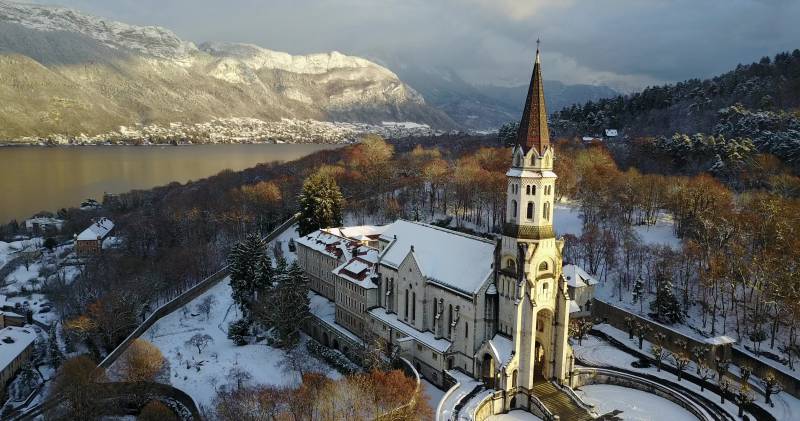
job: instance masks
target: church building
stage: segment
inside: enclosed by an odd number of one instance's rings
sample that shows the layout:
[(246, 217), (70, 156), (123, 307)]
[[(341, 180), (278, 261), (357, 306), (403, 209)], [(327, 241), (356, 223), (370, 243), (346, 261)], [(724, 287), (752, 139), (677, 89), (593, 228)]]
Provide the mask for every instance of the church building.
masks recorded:
[(537, 384), (568, 384), (572, 351), (568, 341), (569, 309), (578, 307), (570, 298), (567, 281), (562, 272), (563, 241), (555, 237), (553, 226), (554, 190), (557, 177), (553, 171), (554, 151), (550, 142), (538, 49), (516, 143), (507, 173), (506, 212), (502, 235), (492, 240), (422, 223), (402, 220), (380, 227), (368, 226), (324, 229), (297, 239), (298, 261), (312, 280), (312, 312), (319, 322), (307, 331), (325, 344), (345, 351), (354, 347), (353, 336), (371, 345), (377, 337), (387, 347), (413, 363), (419, 372), (431, 382), (446, 388), (460, 378), (472, 378), (501, 393), (500, 412), (518, 408), (531, 408)]

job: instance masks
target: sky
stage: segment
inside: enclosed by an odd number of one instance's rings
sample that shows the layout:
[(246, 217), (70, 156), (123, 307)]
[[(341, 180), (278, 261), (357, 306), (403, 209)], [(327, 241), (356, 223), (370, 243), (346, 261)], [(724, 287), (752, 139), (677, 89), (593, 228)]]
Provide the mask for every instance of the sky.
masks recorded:
[(206, 41), (246, 42), (293, 54), (335, 51), (372, 58), (392, 68), (407, 65), (432, 70), (452, 70), (470, 83), (511, 86), (528, 83), (537, 39), (541, 39), (544, 78), (570, 83), (604, 84), (625, 92), (660, 83), (712, 76), (775, 53), (800, 48), (800, 0), (285, 0), (28, 0), (37, 3), (62, 5), (100, 16), (138, 25), (159, 25), (175, 31), (182, 38), (199, 43)]

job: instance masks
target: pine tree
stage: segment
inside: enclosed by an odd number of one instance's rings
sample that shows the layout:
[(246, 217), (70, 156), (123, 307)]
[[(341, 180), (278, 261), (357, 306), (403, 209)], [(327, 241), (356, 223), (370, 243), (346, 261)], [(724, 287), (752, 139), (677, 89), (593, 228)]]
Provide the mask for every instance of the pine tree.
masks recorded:
[(245, 318), (249, 317), (252, 302), (256, 294), (256, 286), (258, 274), (259, 262), (264, 259), (267, 259), (264, 241), (256, 234), (251, 234), (246, 239), (235, 246), (229, 256), (229, 263), (230, 283), (232, 290), (232, 294), (234, 301), (239, 307)]
[(321, 228), (340, 226), (342, 222), (342, 205), (344, 200), (341, 191), (333, 178), (326, 174), (316, 173), (307, 178), (304, 183), (303, 188), (298, 200), (300, 207), (299, 231), (300, 235), (305, 235)]
[(309, 307), (310, 301), (308, 295), (308, 280), (304, 272), (297, 263), (293, 262), (290, 267), (282, 257), (273, 272), (274, 285), (269, 296), (261, 297), (259, 311), (260, 321), (266, 326), (272, 328), (278, 347), (285, 347), (294, 345), (299, 337), (300, 329), (309, 316), (310, 312)]
[(52, 324), (50, 328), (49, 334), (48, 345), (48, 352), (49, 362), (52, 367), (57, 369), (60, 366), (64, 359), (63, 355), (58, 345), (58, 341), (56, 329), (56, 324)]
[(656, 299), (651, 304), (651, 309), (656, 315), (657, 319), (665, 323), (677, 323), (683, 321), (684, 317), (680, 304), (677, 298), (674, 294), (671, 280), (667, 279), (662, 280), (661, 286), (657, 292)]

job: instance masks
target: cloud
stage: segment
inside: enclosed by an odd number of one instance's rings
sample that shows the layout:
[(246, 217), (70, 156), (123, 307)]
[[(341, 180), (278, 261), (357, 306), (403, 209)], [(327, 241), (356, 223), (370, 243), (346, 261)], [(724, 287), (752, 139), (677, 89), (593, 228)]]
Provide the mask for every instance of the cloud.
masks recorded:
[(637, 89), (652, 84), (714, 75), (763, 56), (800, 47), (800, 27), (793, 20), (800, 12), (800, 1), (792, 0), (343, 0), (89, 0), (42, 0), (48, 3), (56, 2), (91, 13), (132, 23), (164, 26), (195, 43), (208, 40), (248, 42), (292, 53), (305, 53), (334, 50), (376, 58), (382, 61), (438, 69), (450, 69), (470, 82), (489, 84), (522, 84), (528, 81), (537, 37), (541, 37), (546, 78), (569, 82), (602, 83), (626, 90)]

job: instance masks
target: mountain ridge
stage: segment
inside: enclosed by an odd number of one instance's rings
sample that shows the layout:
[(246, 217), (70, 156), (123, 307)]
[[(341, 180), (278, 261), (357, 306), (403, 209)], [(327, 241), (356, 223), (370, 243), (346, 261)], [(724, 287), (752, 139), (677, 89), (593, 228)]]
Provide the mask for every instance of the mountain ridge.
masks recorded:
[(248, 44), (226, 43), (206, 43), (199, 46), (182, 40), (169, 30), (157, 27), (141, 27), (95, 17), (65, 8), (38, 6), (0, 1), (0, 98), (6, 105), (0, 119), (0, 138), (15, 139), (20, 137), (61, 135), (72, 136), (101, 134), (125, 126), (158, 124), (166, 127), (175, 122), (193, 124), (224, 118), (252, 118), (268, 121), (279, 121), (284, 118), (379, 124), (384, 121), (413, 121), (444, 129), (456, 128), (457, 124), (444, 113), (427, 104), (422, 96), (401, 80), (390, 70), (364, 59), (335, 52), (295, 56)]

